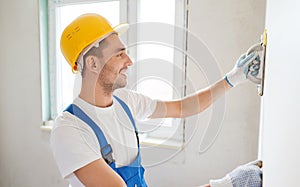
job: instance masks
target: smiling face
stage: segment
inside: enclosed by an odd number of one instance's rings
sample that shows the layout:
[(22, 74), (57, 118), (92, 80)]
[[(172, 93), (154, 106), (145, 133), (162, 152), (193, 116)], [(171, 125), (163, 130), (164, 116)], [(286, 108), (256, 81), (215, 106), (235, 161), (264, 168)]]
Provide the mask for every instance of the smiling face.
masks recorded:
[(101, 62), (101, 66), (99, 74), (97, 81), (97, 84), (107, 92), (111, 92), (115, 90), (116, 89), (125, 87), (127, 83), (127, 76), (126, 71), (127, 73), (128, 66), (132, 65), (132, 62), (128, 55), (127, 55), (125, 46), (124, 45), (119, 38), (117, 34), (112, 34), (105, 39), (106, 46), (102, 51), (102, 59), (97, 59)]

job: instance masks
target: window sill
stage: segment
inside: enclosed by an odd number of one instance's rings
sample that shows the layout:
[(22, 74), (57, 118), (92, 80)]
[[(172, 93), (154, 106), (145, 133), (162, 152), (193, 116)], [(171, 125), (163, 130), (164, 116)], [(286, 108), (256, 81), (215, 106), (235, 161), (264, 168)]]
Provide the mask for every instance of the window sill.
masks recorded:
[(147, 137), (147, 135), (140, 134), (139, 136), (140, 138), (140, 142), (141, 146), (150, 147), (148, 146), (153, 146), (161, 148), (171, 149), (180, 150), (178, 149), (183, 149), (183, 142), (178, 140), (168, 140), (161, 138), (157, 138)]
[(48, 120), (50, 121), (44, 121), (42, 126), (40, 126), (40, 128), (42, 131), (51, 132), (52, 128), (53, 128), (54, 122), (53, 120)]
[[(178, 140), (168, 140), (161, 138), (157, 138), (147, 137), (147, 135), (145, 134), (139, 134), (141, 147), (142, 146), (149, 147), (149, 146), (153, 146), (161, 148), (172, 149), (178, 150), (183, 148), (183, 142)], [(50, 121), (45, 121), (41, 127), (40, 125), (40, 129), (43, 131), (47, 132), (51, 132), (53, 128), (54, 121), (52, 120), (48, 120)]]

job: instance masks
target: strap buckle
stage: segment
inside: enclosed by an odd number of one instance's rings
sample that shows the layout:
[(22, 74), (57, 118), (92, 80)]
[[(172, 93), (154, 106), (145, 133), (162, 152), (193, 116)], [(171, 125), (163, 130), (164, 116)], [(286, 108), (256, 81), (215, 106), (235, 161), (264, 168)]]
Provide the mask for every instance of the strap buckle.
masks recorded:
[(103, 158), (109, 166), (112, 162), (113, 162), (115, 161), (112, 156), (112, 148), (110, 144), (109, 144), (105, 145), (105, 146), (101, 148), (101, 153)]

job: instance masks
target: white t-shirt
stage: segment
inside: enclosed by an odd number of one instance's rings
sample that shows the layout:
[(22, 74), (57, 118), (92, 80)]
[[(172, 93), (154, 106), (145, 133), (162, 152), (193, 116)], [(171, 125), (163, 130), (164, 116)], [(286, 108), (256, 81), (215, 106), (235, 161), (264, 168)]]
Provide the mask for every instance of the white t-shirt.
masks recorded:
[[(73, 172), (82, 167), (102, 157), (99, 144), (96, 136), (93, 130), (81, 120), (68, 112), (63, 112), (62, 115), (57, 118), (51, 134), (50, 142), (53, 153), (63, 178), (67, 179), (72, 186), (73, 187), (80, 187), (84, 186), (77, 178)], [(126, 113), (118, 102), (114, 97), (112, 106), (104, 108), (97, 107), (90, 104), (78, 97), (74, 100), (74, 104), (81, 108), (101, 129), (108, 142), (112, 146), (113, 154), (117, 167), (128, 165), (137, 157), (137, 141), (134, 129), (130, 120)], [(126, 103), (130, 109), (134, 118), (138, 120), (143, 120), (150, 116), (154, 112), (156, 105), (156, 101), (135, 92), (124, 89), (119, 89), (114, 92), (114, 94)]]

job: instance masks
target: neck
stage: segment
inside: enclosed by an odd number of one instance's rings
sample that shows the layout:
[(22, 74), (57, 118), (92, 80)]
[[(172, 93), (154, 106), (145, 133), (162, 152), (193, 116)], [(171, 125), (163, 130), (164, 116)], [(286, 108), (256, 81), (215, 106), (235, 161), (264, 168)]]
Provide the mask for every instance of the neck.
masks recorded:
[(104, 88), (98, 84), (91, 84), (92, 81), (86, 81), (82, 80), (82, 84), (81, 91), (79, 97), (90, 104), (95, 106), (104, 108), (107, 107), (111, 106), (113, 102), (113, 97), (112, 88), (109, 92), (107, 88)]

